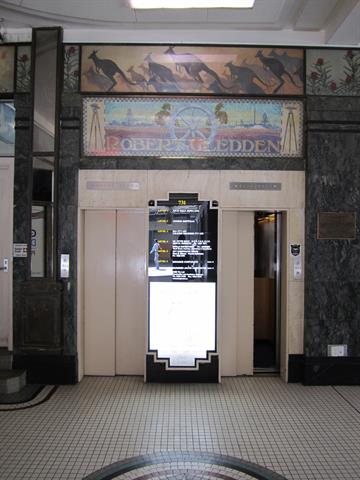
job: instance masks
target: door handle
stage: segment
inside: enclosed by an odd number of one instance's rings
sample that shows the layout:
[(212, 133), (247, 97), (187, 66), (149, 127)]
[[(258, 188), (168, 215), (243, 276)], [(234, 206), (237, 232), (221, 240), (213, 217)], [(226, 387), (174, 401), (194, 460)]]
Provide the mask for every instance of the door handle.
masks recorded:
[(3, 262), (3, 266), (1, 268), (0, 266), (0, 271), (8, 272), (9, 268), (9, 262), (7, 258), (4, 258)]

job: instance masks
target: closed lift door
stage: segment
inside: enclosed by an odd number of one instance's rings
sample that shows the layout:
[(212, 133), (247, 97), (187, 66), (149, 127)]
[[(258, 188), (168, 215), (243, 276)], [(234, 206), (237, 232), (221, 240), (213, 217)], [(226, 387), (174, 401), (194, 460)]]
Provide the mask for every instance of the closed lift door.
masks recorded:
[(144, 210), (131, 209), (127, 210), (97, 210), (85, 212), (84, 247), (84, 296), (85, 352), (84, 359), (85, 375), (144, 375), (144, 366), (146, 327), (146, 252), (145, 229), (145, 214)]
[(220, 320), (219, 324), (220, 332), (219, 343), (221, 376), (252, 375), (253, 371), (254, 316), (254, 212), (224, 211), (222, 216), (221, 268), (220, 283), (221, 287)]
[(143, 375), (145, 354), (146, 338), (147, 298), (146, 258), (145, 213), (142, 209), (117, 210), (116, 274), (116, 374), (123, 375)]

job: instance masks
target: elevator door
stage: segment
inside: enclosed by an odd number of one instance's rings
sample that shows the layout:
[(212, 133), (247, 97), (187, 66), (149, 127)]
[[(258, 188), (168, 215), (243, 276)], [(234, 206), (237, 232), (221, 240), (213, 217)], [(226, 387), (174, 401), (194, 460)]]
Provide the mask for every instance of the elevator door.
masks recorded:
[(138, 209), (127, 210), (85, 210), (84, 231), (84, 371), (86, 375), (144, 375), (144, 365), (146, 330), (146, 258), (145, 211)]
[(220, 320), (219, 324), (220, 330), (220, 354), (221, 376), (253, 375), (254, 317), (254, 212), (223, 211), (222, 215), (221, 246), (221, 270), (220, 279), (221, 291)]

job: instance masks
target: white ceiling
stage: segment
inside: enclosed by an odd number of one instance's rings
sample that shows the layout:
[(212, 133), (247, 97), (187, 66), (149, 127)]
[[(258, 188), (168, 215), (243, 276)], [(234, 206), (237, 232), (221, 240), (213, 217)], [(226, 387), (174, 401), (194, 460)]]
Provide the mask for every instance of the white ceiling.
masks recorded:
[(135, 10), (130, 7), (129, 0), (0, 0), (0, 18), (4, 19), (1, 24), (8, 41), (31, 40), (31, 27), (38, 27), (58, 25), (64, 27), (64, 42), (149, 42), (220, 43), (310, 45), (320, 45), (324, 44), (360, 46), (360, 0), (255, 0), (254, 8), (245, 10), (223, 9), (168, 10)]

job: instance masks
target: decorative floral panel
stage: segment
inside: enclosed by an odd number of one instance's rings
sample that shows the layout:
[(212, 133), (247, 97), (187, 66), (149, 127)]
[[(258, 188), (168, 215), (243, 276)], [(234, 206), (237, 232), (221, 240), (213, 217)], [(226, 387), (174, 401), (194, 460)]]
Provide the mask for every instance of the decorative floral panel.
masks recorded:
[(74, 92), (79, 90), (79, 47), (72, 45), (65, 45), (64, 50), (64, 69), (63, 88), (64, 92)]
[(327, 95), (350, 96), (360, 95), (360, 50), (348, 49), (307, 49), (306, 72), (306, 93), (309, 95)]
[(16, 88), (17, 92), (31, 92), (31, 46), (17, 46), (17, 60), (16, 83)]

